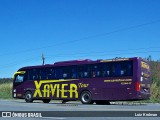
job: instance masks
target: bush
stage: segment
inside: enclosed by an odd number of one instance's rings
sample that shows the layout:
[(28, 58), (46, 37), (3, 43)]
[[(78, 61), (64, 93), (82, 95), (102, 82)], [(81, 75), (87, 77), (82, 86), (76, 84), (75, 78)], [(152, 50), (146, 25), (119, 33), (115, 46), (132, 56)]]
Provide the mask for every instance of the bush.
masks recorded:
[(1, 84), (0, 82), (0, 99), (11, 99), (12, 97), (12, 83), (11, 82), (9, 83), (5, 83)]
[(158, 82), (153, 82), (151, 85), (151, 96), (150, 101), (153, 102), (160, 102), (160, 86), (156, 83)]

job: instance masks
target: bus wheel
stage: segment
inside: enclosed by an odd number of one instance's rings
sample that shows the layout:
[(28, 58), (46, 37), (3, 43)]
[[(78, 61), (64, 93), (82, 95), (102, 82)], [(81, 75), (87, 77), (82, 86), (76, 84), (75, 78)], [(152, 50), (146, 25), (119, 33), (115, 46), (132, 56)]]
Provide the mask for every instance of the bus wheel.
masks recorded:
[(32, 103), (33, 101), (33, 97), (32, 92), (28, 91), (25, 93), (25, 101), (28, 103)]
[(92, 100), (92, 96), (90, 92), (88, 91), (84, 91), (81, 93), (80, 100), (83, 104), (93, 104), (94, 102)]
[(43, 103), (48, 103), (52, 100), (50, 99), (43, 99), (43, 101), (42, 99)]

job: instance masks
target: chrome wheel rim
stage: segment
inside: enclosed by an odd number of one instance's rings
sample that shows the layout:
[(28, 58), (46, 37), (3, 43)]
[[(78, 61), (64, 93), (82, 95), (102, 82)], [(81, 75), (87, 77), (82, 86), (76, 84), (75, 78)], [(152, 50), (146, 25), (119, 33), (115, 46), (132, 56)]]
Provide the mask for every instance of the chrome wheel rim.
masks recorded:
[(31, 99), (31, 94), (27, 94), (26, 97), (27, 100)]
[(82, 101), (84, 102), (88, 102), (90, 99), (90, 95), (87, 93), (86, 93), (82, 95)]

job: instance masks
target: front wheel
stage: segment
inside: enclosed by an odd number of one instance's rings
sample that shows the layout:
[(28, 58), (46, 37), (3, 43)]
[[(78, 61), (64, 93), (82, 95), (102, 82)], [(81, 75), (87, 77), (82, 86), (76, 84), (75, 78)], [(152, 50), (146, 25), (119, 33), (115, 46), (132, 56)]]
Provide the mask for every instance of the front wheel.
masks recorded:
[(25, 93), (25, 101), (28, 103), (32, 103), (33, 101), (33, 96), (32, 92), (28, 91)]
[(80, 100), (83, 104), (93, 104), (95, 102), (93, 102), (91, 93), (88, 91), (84, 91), (81, 93)]
[(52, 100), (50, 99), (43, 99), (43, 101), (42, 99), (43, 103), (48, 103)]

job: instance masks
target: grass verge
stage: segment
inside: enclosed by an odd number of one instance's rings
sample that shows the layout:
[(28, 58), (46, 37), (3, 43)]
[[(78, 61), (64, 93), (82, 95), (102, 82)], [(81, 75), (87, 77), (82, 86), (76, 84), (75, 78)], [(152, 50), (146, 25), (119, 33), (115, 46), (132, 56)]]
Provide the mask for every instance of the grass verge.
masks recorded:
[(156, 103), (160, 103), (160, 85), (159, 87), (158, 83), (155, 82), (151, 84), (151, 93), (150, 102)]
[(12, 83), (2, 83), (4, 84), (0, 84), (0, 99), (11, 99), (12, 97)]

